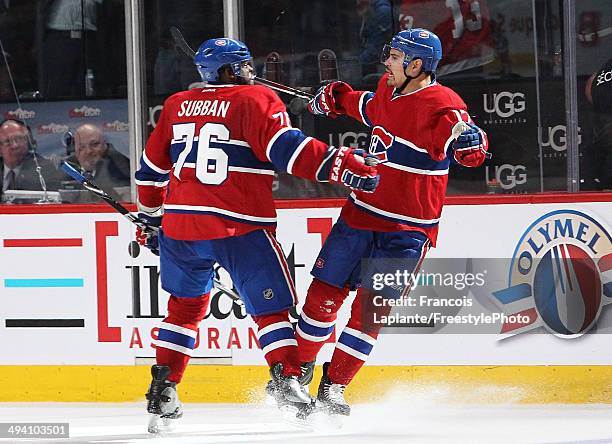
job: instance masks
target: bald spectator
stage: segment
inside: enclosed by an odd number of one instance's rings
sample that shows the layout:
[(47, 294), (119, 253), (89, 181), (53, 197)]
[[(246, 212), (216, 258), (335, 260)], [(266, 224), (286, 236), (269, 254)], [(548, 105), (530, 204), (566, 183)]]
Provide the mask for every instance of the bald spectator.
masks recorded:
[[(54, 165), (48, 160), (40, 156), (34, 152), (34, 142), (25, 123), (18, 120), (7, 119), (0, 124), (0, 193), (9, 190), (18, 190), (43, 191), (43, 186), (40, 178), (42, 174), (47, 191), (54, 191), (58, 189), (60, 176)], [(40, 166), (40, 175), (36, 170)]]
[(78, 166), (83, 174), (105, 190), (113, 197), (121, 197), (122, 191), (116, 188), (130, 187), (130, 166), (128, 158), (114, 149), (112, 145), (107, 142), (101, 129), (93, 124), (84, 124), (77, 128), (74, 135), (74, 153), (65, 160)]

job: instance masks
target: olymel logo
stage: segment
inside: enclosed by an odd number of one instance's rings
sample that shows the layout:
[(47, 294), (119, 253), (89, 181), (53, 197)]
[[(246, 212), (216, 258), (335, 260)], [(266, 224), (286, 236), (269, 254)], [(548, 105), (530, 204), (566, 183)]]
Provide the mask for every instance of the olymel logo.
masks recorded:
[(603, 307), (612, 303), (612, 240), (608, 231), (601, 222), (591, 216), (577, 210), (557, 210), (544, 215), (534, 222), (525, 232), (517, 244), (509, 270), (508, 287), (493, 293), (494, 301), (502, 306), (506, 314), (519, 314), (530, 317), (530, 324), (503, 324), (501, 333), (514, 335), (543, 326), (555, 335), (566, 338), (573, 338), (584, 334), (594, 326)]

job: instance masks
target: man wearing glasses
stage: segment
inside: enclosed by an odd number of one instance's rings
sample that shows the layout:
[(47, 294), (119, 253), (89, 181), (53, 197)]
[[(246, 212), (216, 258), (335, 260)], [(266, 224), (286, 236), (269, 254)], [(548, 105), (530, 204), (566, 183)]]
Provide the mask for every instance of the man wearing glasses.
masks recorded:
[(43, 190), (46, 185), (46, 190), (57, 190), (59, 186), (59, 175), (53, 163), (35, 153), (33, 140), (25, 123), (17, 120), (7, 119), (0, 124), (0, 183), (2, 194), (8, 190)]
[[(115, 199), (122, 199), (124, 191), (129, 194), (130, 176), (130, 170), (129, 159), (114, 148), (106, 139), (102, 130), (96, 125), (88, 123), (80, 126), (76, 129), (74, 136), (74, 153), (65, 160), (77, 165), (88, 179), (93, 179), (95, 183), (104, 189)], [(94, 195), (92, 201), (97, 202), (97, 198)], [(63, 180), (69, 180), (68, 175)]]

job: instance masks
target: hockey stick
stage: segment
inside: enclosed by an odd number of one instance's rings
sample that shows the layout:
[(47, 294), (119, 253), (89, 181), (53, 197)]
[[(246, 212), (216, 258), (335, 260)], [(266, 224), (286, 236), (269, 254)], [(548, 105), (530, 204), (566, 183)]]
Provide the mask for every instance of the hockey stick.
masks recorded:
[(97, 196), (134, 224), (139, 227), (144, 231), (149, 233), (158, 231), (157, 227), (150, 226), (147, 222), (139, 218), (133, 214), (126, 208), (114, 199), (98, 186), (84, 176), (72, 165), (66, 161), (62, 161), (61, 166), (62, 170), (83, 186), (83, 187)]
[[(93, 182), (89, 180), (72, 165), (66, 161), (62, 161), (61, 166), (62, 170), (89, 191), (96, 195), (122, 215), (132, 223), (140, 228), (146, 233), (158, 233), (159, 227), (152, 226), (132, 213), (126, 208), (114, 199), (106, 192)], [(241, 301), (240, 296), (234, 291), (228, 288), (214, 276), (213, 281), (215, 286), (220, 292), (225, 294), (234, 300)], [(159, 250), (151, 250), (154, 254), (159, 255)]]
[[(255, 82), (263, 85), (280, 92), (308, 100), (312, 99), (314, 95), (289, 86), (258, 77), (253, 78)], [(185, 40), (180, 30), (176, 27), (172, 26), (170, 29), (171, 34), (175, 43), (182, 51), (186, 55), (192, 59), (194, 59), (196, 53)]]
[(189, 45), (184, 38), (182, 34), (178, 28), (174, 26), (170, 27), (170, 32), (172, 36), (175, 43), (183, 52), (183, 53), (189, 57), (193, 60), (195, 57), (196, 53)]
[(280, 92), (295, 96), (296, 97), (308, 100), (315, 98), (313, 94), (275, 82), (259, 77), (255, 77), (254, 80), (255, 82), (263, 85)]

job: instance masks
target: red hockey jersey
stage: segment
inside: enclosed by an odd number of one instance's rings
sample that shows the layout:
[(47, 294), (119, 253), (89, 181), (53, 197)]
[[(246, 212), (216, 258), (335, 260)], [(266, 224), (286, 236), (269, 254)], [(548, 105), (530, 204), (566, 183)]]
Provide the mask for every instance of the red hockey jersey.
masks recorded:
[(488, 8), (485, 0), (402, 0), (399, 11), (399, 24), (400, 30), (415, 28), (425, 28), (434, 32), (440, 39), (442, 43), (442, 58), (436, 74), (441, 75), (473, 68), (490, 62), (495, 58), (494, 45), (491, 33)]
[(458, 134), (452, 135), (453, 130), (459, 121), (471, 122), (465, 103), (456, 93), (436, 82), (414, 92), (400, 95), (394, 95), (394, 87), (386, 87), (387, 73), (380, 80), (375, 95), (371, 92), (354, 91), (337, 95), (337, 103), (351, 116), (372, 128), (369, 152), (376, 155), (382, 162), (378, 167), (380, 182), (374, 193), (352, 192), (342, 211), (342, 216), (347, 224), (353, 228), (388, 232), (392, 231), (413, 230), (426, 234), (435, 247), (441, 213), (446, 191), (450, 161), (447, 155), (451, 143)]
[(292, 127), (284, 105), (275, 93), (263, 86), (243, 85), (210, 85), (206, 87), (177, 93), (166, 100), (157, 125), (147, 142), (136, 176), (139, 197), (138, 204), (143, 211), (153, 212), (163, 205), (164, 214), (163, 225), (164, 233), (177, 240), (204, 240), (240, 235), (259, 228), (275, 230), (276, 214), (272, 194), (272, 185), (275, 169), (313, 180), (329, 145), (304, 135), (300, 130)]

